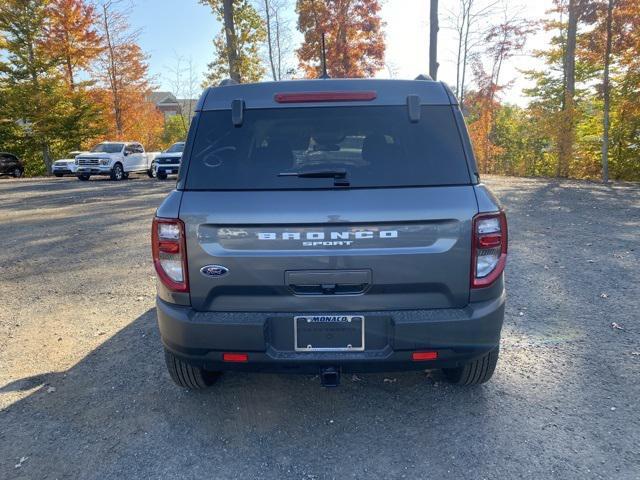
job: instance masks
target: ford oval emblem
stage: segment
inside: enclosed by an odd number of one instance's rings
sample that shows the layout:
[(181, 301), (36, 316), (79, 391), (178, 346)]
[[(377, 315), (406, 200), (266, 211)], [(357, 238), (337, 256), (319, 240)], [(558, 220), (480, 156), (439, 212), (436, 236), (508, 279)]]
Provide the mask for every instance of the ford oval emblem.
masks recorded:
[(229, 270), (225, 267), (220, 265), (206, 265), (200, 269), (202, 274), (208, 277), (219, 277), (227, 274)]

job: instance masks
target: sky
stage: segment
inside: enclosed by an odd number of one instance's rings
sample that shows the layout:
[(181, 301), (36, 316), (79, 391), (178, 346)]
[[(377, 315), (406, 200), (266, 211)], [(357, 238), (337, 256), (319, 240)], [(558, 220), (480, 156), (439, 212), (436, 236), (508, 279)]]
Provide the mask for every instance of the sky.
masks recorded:
[[(134, 27), (141, 29), (140, 42), (143, 49), (149, 56), (150, 71), (161, 90), (171, 90), (172, 68), (176, 68), (176, 58), (192, 59), (195, 72), (203, 79), (208, 64), (213, 58), (213, 38), (220, 31), (220, 26), (208, 7), (201, 5), (195, 0), (134, 0), (131, 21)], [(378, 73), (379, 77), (388, 78), (391, 74), (396, 78), (413, 78), (420, 73), (428, 73), (429, 0), (384, 0), (381, 15), (385, 23), (386, 49), (386, 69)], [(518, 70), (541, 68), (539, 61), (530, 56), (531, 49), (544, 49), (549, 39), (548, 33), (540, 32), (529, 38), (523, 52), (509, 60), (503, 71), (502, 80), (514, 82), (510, 89), (503, 93), (503, 100), (524, 105), (527, 99), (522, 96), (522, 88), (529, 86)], [(440, 0), (440, 30), (438, 39), (439, 79), (455, 86), (455, 35), (453, 30), (447, 27), (448, 10), (453, 9), (458, 0)], [(516, 13), (529, 20), (540, 20), (552, 6), (552, 0), (504, 0), (510, 14)], [(295, 0), (290, 0), (291, 27), (295, 29)], [(293, 31), (294, 47), (300, 42), (301, 35)], [(495, 15), (502, 15), (502, 7), (496, 9)], [(493, 2), (497, 0), (478, 0)]]

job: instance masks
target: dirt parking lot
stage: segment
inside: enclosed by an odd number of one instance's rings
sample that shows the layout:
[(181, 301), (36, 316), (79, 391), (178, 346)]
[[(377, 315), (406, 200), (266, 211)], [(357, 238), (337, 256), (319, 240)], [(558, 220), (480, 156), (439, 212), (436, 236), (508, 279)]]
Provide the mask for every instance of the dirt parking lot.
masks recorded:
[(498, 178), (486, 179), (507, 209), (510, 222), (510, 257), (507, 269), (508, 301), (500, 362), (492, 382), (476, 388), (447, 386), (438, 372), (360, 375), (343, 379), (341, 388), (323, 390), (312, 376), (227, 373), (219, 383), (203, 394), (175, 388), (166, 372), (155, 322), (154, 283), (149, 244), (150, 219), (155, 208), (174, 184), (137, 177), (122, 183), (99, 179), (81, 183), (75, 179), (0, 180), (0, 479), (46, 479), (195, 478), (253, 479), (410, 478), (566, 478), (639, 479), (640, 470), (640, 186)]

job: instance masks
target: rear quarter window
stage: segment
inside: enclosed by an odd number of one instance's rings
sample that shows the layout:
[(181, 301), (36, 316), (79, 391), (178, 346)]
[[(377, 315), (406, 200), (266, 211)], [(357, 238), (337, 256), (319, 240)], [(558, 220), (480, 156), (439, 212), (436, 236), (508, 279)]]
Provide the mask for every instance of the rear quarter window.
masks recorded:
[(230, 110), (208, 111), (202, 112), (198, 123), (184, 188), (194, 190), (241, 190), (334, 188), (333, 178), (304, 178), (278, 175), (284, 173), (329, 169), (345, 169), (351, 188), (453, 185), (471, 184), (463, 149), (451, 106), (423, 106), (420, 122), (410, 123), (406, 106), (343, 106), (339, 107), (304, 107), (245, 110), (243, 124), (236, 128), (232, 123)]

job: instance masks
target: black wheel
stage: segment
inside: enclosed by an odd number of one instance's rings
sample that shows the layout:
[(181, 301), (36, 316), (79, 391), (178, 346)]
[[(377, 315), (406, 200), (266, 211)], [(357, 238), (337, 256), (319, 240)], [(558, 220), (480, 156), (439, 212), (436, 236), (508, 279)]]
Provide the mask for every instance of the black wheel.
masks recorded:
[(90, 179), (90, 175), (86, 174), (80, 174), (76, 177), (81, 181), (88, 181)]
[(153, 161), (150, 168), (147, 171), (148, 176), (151, 178), (156, 178), (157, 174), (158, 174), (157, 169), (157, 163), (154, 161)]
[(461, 385), (475, 385), (484, 383), (492, 378), (499, 356), (499, 348), (496, 348), (482, 357), (457, 368), (446, 368), (442, 370), (450, 383)]
[(15, 169), (12, 174), (14, 178), (18, 178), (22, 177), (23, 173), (23, 170), (19, 168), (15, 168)]
[(165, 360), (168, 371), (172, 379), (178, 386), (194, 390), (198, 390), (206, 388), (214, 383), (220, 375), (220, 372), (212, 372), (189, 364), (183, 361), (165, 349)]
[(63, 174), (61, 173), (54, 173), (54, 176), (59, 177), (63, 177)]
[(124, 173), (125, 173), (121, 164), (120, 163), (116, 163), (112, 169), (110, 176), (111, 180), (118, 181), (122, 180), (124, 177)]
[(160, 180), (166, 180), (168, 176), (166, 172), (157, 171), (157, 179)]
[(129, 177), (129, 173), (131, 172), (124, 172), (123, 174), (123, 178), (126, 179), (130, 178)]

